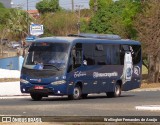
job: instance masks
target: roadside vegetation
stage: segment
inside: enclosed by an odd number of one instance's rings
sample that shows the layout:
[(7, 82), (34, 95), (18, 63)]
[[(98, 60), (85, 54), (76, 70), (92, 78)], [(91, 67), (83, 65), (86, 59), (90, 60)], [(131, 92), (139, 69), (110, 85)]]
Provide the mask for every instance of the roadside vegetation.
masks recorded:
[[(0, 6), (0, 33), (1, 31), (0, 37), (1, 41), (6, 38), (10, 40), (20, 40), (18, 39), (24, 40), (28, 33), (28, 23), (31, 24), (31, 22), (35, 23), (44, 24), (44, 34), (41, 36), (65, 36), (68, 34), (78, 34), (78, 28), (82, 32), (90, 33), (111, 34), (116, 34), (120, 35), (124, 39), (133, 39), (142, 42), (143, 64), (147, 72), (145, 76), (145, 83), (156, 83), (156, 84), (160, 83), (160, 34), (159, 30), (160, 26), (160, 5), (158, 0), (121, 0), (117, 1), (107, 0), (90, 0), (90, 9), (82, 9), (80, 10), (76, 7), (74, 11), (65, 10), (58, 5), (58, 0), (51, 0), (52, 4), (45, 0), (40, 1), (42, 2), (37, 3), (36, 8), (39, 10), (40, 14), (39, 18), (34, 18), (27, 14), (26, 11), (19, 9), (9, 9), (5, 8), (1, 3)], [(2, 46), (1, 51), (2, 53), (3, 48)]]

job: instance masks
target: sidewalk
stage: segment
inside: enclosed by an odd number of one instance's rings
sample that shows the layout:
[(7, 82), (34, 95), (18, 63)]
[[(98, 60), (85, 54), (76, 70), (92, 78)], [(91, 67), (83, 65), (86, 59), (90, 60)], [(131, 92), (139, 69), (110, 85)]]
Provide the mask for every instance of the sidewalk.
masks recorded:
[(8, 96), (19, 95), (23, 95), (20, 90), (20, 82), (18, 81), (16, 82), (0, 82), (0, 96)]
[[(30, 94), (22, 94), (20, 90), (20, 82), (18, 81), (16, 82), (0, 82), (0, 97), (7, 96), (25, 96)], [(160, 88), (137, 88), (139, 89), (131, 90), (133, 92), (148, 91), (160, 91)]]

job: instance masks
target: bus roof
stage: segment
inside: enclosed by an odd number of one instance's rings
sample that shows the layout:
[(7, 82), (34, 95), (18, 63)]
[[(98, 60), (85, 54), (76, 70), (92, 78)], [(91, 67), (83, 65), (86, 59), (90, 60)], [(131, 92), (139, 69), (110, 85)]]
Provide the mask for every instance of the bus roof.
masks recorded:
[(61, 43), (69, 43), (73, 44), (80, 43), (100, 43), (115, 44), (124, 44), (137, 45), (141, 45), (141, 43), (137, 41), (126, 39), (119, 39), (117, 40), (107, 39), (93, 38), (79, 37), (72, 36), (68, 37), (64, 37), (60, 36), (62, 37), (45, 37), (36, 39), (34, 42), (53, 42), (54, 44), (54, 42), (58, 43), (56, 42)]

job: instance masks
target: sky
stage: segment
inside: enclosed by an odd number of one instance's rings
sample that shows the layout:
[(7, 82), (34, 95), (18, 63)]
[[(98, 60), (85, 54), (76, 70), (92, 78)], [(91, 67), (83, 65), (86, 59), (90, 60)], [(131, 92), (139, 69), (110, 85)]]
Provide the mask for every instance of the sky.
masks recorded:
[[(13, 2), (12, 6), (15, 7), (19, 6), (23, 7), (23, 9), (27, 10), (27, 0), (12, 0), (12, 4)], [(80, 8), (89, 8), (89, 0), (74, 0), (74, 7), (76, 10), (76, 5), (81, 5), (82, 7)], [(67, 9), (71, 9), (72, 7), (72, 0), (59, 0), (59, 3), (62, 8)], [(41, 0), (28, 0), (28, 6), (29, 4), (28, 9), (31, 10), (35, 9), (35, 7), (36, 3), (40, 1)]]

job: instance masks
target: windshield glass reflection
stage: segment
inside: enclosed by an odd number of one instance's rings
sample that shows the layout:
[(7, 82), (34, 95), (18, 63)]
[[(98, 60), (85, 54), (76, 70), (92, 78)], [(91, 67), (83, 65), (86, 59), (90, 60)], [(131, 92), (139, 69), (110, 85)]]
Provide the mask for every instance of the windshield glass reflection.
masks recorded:
[(65, 68), (68, 57), (68, 52), (69, 44), (65, 43), (35, 43), (33, 44), (32, 44), (29, 50), (28, 56), (26, 58), (24, 63), (24, 67), (32, 69), (41, 69), (39, 70), (46, 69), (52, 69), (59, 70), (63, 68)]

